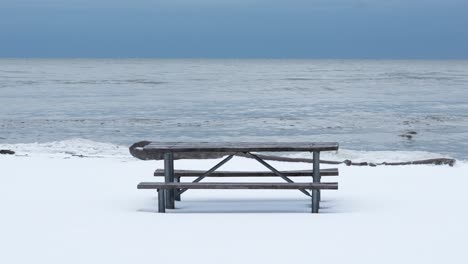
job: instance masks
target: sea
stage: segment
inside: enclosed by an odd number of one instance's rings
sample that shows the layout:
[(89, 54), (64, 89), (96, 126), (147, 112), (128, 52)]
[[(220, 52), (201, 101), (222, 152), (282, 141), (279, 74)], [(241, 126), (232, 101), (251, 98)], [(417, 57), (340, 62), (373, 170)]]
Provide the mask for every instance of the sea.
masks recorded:
[(82, 145), (94, 146), (96, 153), (108, 151), (113, 145), (121, 149), (141, 140), (165, 141), (337, 141), (343, 151), (358, 153), (401, 153), (432, 153), (437, 156), (468, 160), (468, 60), (371, 60), (247, 59), (0, 59), (0, 147), (31, 151), (35, 149), (78, 153)]

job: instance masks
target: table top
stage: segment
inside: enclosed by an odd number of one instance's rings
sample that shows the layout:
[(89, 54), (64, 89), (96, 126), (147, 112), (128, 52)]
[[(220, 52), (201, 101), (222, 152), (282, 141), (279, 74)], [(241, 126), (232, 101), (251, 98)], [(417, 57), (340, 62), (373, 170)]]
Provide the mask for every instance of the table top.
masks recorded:
[(181, 152), (249, 152), (253, 151), (258, 152), (284, 152), (295, 151), (300, 152), (305, 151), (309, 152), (318, 151), (331, 151), (338, 150), (338, 142), (153, 142), (143, 147), (143, 151), (147, 153)]

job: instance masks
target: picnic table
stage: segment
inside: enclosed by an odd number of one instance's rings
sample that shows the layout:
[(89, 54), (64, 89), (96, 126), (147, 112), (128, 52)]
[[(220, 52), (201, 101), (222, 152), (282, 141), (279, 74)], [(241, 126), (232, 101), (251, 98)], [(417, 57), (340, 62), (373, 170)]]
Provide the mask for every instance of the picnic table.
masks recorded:
[[(144, 146), (140, 146), (136, 155), (131, 151), (134, 156), (141, 155), (145, 160), (149, 157), (164, 157), (164, 170), (156, 170), (155, 176), (164, 176), (164, 182), (143, 182), (138, 184), (137, 189), (158, 189), (158, 211), (164, 213), (166, 209), (175, 209), (175, 200), (180, 200), (180, 194), (190, 189), (297, 189), (312, 198), (312, 213), (318, 213), (320, 200), (320, 190), (327, 189), (338, 189), (337, 182), (327, 183), (321, 183), (321, 176), (338, 176), (338, 169), (332, 169), (320, 170), (320, 151), (338, 151), (338, 143), (334, 142), (147, 142)], [(258, 152), (311, 152), (313, 157), (313, 165), (311, 170), (293, 171), (280, 171), (254, 153)], [(247, 155), (256, 160), (270, 171), (264, 172), (247, 172), (243, 171), (229, 172), (217, 172), (216, 170), (229, 161), (237, 152)], [(227, 156), (207, 171), (179, 170), (174, 170), (174, 158), (208, 157), (212, 154)], [(281, 177), (285, 182), (279, 183), (201, 183), (205, 177), (266, 177)], [(295, 183), (290, 177), (308, 176), (312, 178), (312, 183)], [(197, 177), (190, 183), (180, 182), (180, 177)]]

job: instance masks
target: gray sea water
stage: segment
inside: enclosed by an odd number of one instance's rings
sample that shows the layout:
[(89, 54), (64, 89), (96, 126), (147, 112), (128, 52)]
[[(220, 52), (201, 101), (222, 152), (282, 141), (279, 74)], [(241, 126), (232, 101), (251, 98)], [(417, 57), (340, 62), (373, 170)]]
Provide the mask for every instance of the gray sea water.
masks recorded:
[(464, 159), (468, 159), (468, 61), (340, 60), (211, 60), (105, 59), (98, 60), (76, 59), (51, 60), (39, 59), (0, 59), (0, 143), (48, 142), (76, 138), (127, 145), (139, 140), (184, 141), (338, 141), (341, 148), (366, 151), (379, 150), (430, 151)]

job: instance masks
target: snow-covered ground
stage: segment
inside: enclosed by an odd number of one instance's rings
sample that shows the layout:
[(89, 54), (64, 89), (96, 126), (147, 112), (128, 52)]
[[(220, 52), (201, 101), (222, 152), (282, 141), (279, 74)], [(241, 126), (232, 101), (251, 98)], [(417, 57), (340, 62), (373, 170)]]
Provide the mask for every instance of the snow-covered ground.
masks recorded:
[[(356, 167), (339, 166), (340, 176), (323, 178), (329, 181), (339, 180), (339, 191), (324, 191), (321, 213), (310, 214), (310, 199), (295, 190), (283, 191), (267, 190), (189, 190), (182, 197), (183, 201), (176, 204), (177, 209), (164, 214), (155, 213), (157, 206), (156, 191), (135, 189), (138, 182), (156, 180), (152, 175), (154, 168), (162, 168), (162, 162), (115, 158), (86, 158), (44, 155), (23, 157), (1, 155), (0, 160), (0, 263), (253, 263), (443, 263), (467, 263), (468, 224), (468, 162), (459, 162), (453, 167), (444, 166)], [(236, 157), (222, 169), (264, 169), (252, 160)], [(186, 160), (175, 162), (176, 168), (205, 169), (219, 160)], [(301, 164), (270, 162), (281, 169), (310, 168), (310, 164)]]

